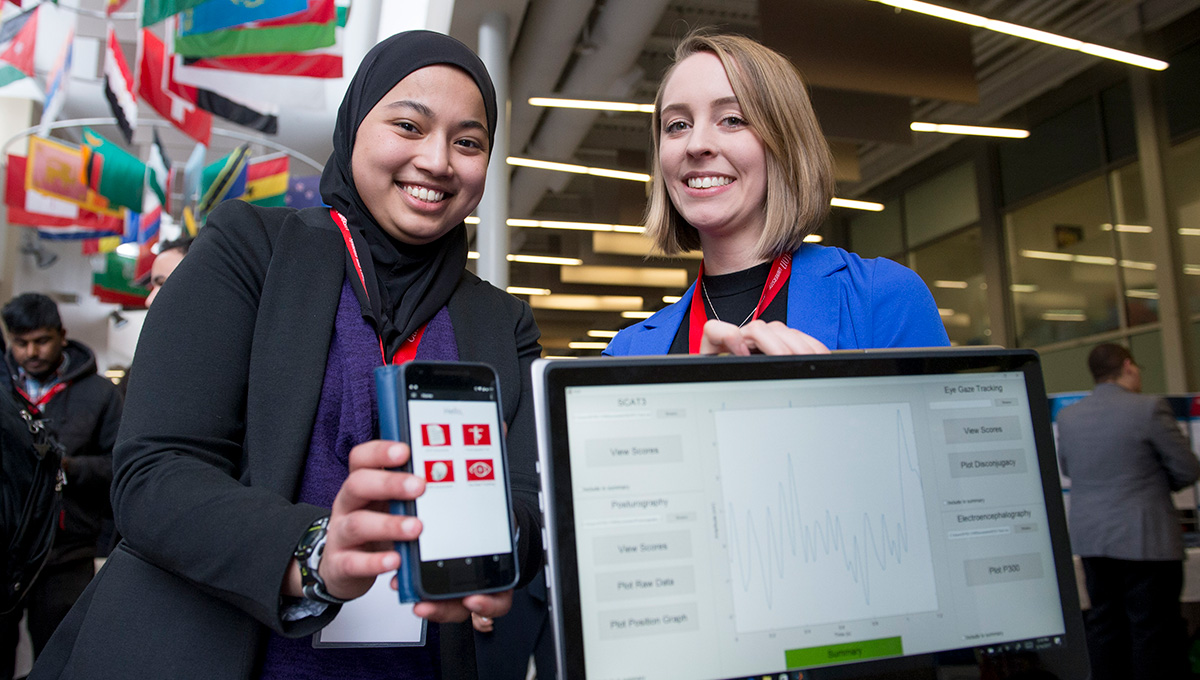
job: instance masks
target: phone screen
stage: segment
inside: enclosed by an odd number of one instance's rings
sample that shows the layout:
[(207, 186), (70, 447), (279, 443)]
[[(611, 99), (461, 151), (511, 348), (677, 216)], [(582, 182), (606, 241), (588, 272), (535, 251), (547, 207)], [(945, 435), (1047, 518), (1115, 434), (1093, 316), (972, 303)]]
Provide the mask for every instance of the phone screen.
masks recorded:
[(511, 516), (496, 385), (491, 370), (463, 372), (461, 365), (451, 374), (441, 376), (436, 368), (423, 368), (407, 372), (405, 385), (413, 473), (426, 480), (426, 492), (415, 501), (416, 513), (424, 525), (418, 540), (423, 590), (439, 594), (504, 585), (514, 566)]

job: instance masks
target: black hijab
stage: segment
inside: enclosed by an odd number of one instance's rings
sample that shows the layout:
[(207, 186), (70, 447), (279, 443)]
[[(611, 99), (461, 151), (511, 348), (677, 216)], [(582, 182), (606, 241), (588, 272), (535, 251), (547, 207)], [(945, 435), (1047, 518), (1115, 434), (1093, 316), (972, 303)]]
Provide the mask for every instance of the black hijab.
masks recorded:
[(396, 84), (412, 73), (427, 66), (446, 64), (458, 67), (473, 79), (483, 98), (487, 122), (489, 156), (494, 138), (497, 114), (494, 88), (483, 62), (459, 40), (433, 31), (420, 30), (398, 33), (377, 44), (366, 55), (350, 83), (338, 112), (333, 139), (333, 151), (320, 179), (320, 190), (323, 200), (345, 217), (360, 257), (366, 289), (360, 289), (358, 276), (347, 252), (347, 275), (359, 298), (364, 317), (371, 321), (382, 337), (389, 358), (409, 336), (437, 313), (448, 302), (467, 263), (467, 239), (465, 225), (460, 223), (437, 241), (422, 245), (405, 244), (391, 237), (378, 225), (359, 194), (353, 180), (351, 158), (358, 128), (368, 113)]

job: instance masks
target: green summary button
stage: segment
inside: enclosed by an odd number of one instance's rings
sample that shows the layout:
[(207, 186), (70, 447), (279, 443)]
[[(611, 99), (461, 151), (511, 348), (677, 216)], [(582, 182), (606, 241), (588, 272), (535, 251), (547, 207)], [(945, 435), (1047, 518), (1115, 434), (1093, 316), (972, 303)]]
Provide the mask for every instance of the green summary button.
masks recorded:
[(788, 669), (832, 664), (903, 655), (902, 642), (900, 637), (891, 637), (872, 640), (797, 649), (785, 651), (786, 665)]

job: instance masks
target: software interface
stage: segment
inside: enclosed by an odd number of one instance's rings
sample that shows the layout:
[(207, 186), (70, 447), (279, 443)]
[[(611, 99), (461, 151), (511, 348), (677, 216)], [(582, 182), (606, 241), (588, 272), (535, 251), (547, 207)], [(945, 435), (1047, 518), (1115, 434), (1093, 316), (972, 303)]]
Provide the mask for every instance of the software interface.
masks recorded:
[(588, 678), (718, 678), (1019, 641), (1051, 642), (1065, 631), (1024, 378), (1016, 372), (995, 374), (573, 387), (566, 394), (586, 668)]

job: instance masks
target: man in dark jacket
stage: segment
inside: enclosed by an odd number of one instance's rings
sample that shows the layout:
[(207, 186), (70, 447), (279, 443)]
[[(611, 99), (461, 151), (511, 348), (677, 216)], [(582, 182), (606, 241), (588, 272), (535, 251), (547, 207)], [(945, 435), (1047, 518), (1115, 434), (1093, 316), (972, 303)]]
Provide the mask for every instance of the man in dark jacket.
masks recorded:
[[(82, 344), (67, 338), (55, 303), (44, 295), (29, 293), (14, 297), (0, 312), (10, 337), (10, 348), (5, 355), (6, 368), (0, 388), (11, 390), (18, 402), (33, 414), (45, 420), (64, 448), (63, 468), (67, 479), (63, 497), (63, 506), (49, 562), (24, 602), (35, 657), (93, 576), (96, 545), (102, 517), (111, 514), (109, 495), (112, 478), (112, 450), (120, 421), (122, 400), (113, 383), (97, 374), (94, 352)], [(12, 677), (21, 609), (0, 619), (0, 679)]]

